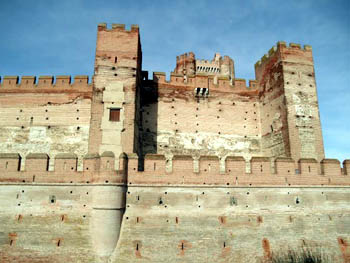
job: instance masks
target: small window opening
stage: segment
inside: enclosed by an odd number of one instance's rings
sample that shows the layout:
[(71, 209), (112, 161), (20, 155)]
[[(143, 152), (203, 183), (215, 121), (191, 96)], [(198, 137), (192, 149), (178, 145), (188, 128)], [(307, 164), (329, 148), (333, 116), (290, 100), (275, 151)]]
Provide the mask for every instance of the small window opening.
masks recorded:
[(139, 249), (139, 244), (137, 242), (136, 247), (136, 251), (140, 250)]
[(120, 121), (120, 109), (114, 108), (112, 109), (111, 107), (109, 117), (109, 121), (118, 122)]
[(178, 224), (178, 217), (175, 218), (176, 224)]
[(114, 63), (117, 63), (118, 60), (116, 56), (114, 59)]
[(260, 171), (263, 172), (263, 165), (260, 165)]
[(270, 125), (271, 129), (271, 132), (275, 131), (274, 130), (272, 125)]
[(139, 217), (136, 218), (137, 223), (139, 223)]
[(311, 172), (311, 168), (312, 167), (308, 166), (309, 174)]
[(181, 246), (181, 250), (184, 250), (184, 243), (182, 241)]
[(196, 96), (198, 96), (200, 92), (200, 88), (196, 88)]
[(295, 202), (297, 203), (295, 204), (299, 204), (300, 202), (299, 198), (297, 197)]
[(224, 249), (226, 246), (226, 242), (224, 242), (223, 245)]
[(207, 88), (203, 88), (202, 91), (202, 95), (206, 95)]
[(57, 247), (60, 247), (61, 240), (59, 239), (57, 242)]
[(5, 168), (8, 169), (8, 162), (6, 162)]
[(56, 202), (56, 198), (53, 194), (51, 197), (50, 195), (50, 203), (52, 203), (52, 204)]
[(160, 196), (159, 203), (160, 205), (163, 204), (162, 198)]
[(14, 245), (13, 244), (13, 240), (11, 238), (10, 242), (10, 246)]
[(153, 166), (155, 172), (156, 168), (156, 163), (154, 163), (154, 168)]

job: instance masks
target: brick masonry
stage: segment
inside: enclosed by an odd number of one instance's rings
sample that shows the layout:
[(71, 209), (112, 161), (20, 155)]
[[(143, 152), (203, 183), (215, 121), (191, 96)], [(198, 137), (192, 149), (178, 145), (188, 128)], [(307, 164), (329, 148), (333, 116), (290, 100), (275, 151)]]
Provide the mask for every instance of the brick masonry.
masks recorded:
[[(216, 53), (211, 61), (196, 59), (193, 51), (176, 57), (176, 65), (168, 80), (164, 72), (154, 72), (152, 78), (142, 68), (142, 54), (139, 27), (133, 24), (128, 31), (123, 24), (112, 24), (112, 28), (98, 24), (94, 75), (90, 84), (87, 76), (76, 76), (73, 81), (70, 76), (41, 76), (37, 79), (32, 76), (5, 76), (0, 83), (0, 208), (0, 262), (270, 262), (273, 256), (284, 251), (308, 249), (321, 252), (332, 262), (350, 262), (350, 220), (349, 205), (350, 159), (341, 163), (334, 159), (325, 159), (311, 47), (279, 42), (255, 64), (256, 77), (247, 84), (245, 79), (236, 78), (234, 60)], [(118, 111), (116, 117), (110, 119), (110, 110)]]

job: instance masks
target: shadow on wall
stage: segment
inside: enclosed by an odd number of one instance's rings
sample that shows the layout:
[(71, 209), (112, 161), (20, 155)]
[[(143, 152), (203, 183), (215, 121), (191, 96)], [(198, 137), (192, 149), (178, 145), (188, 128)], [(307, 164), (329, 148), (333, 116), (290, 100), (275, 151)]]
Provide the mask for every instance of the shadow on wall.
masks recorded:
[(139, 144), (141, 148), (140, 151), (141, 155), (139, 159), (139, 170), (143, 170), (144, 166), (144, 158), (146, 154), (157, 154), (157, 148), (158, 118), (158, 87), (154, 85), (154, 82), (150, 80), (146, 77), (142, 86), (141, 93), (141, 114), (140, 118), (141, 126), (141, 133), (140, 140)]

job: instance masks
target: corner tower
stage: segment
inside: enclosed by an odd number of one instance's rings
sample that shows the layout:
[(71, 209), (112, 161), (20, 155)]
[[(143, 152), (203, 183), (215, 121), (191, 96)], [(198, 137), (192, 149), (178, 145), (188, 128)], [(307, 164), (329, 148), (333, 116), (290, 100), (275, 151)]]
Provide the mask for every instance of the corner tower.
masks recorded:
[[(138, 116), (134, 113), (138, 112), (138, 87), (142, 61), (140, 38), (139, 33), (139, 29), (137, 25), (132, 25), (130, 30), (125, 30), (125, 25), (119, 24), (112, 24), (112, 29), (107, 29), (106, 24), (98, 24), (96, 51), (93, 84), (93, 96), (89, 144), (89, 153), (102, 153), (106, 151), (110, 151), (114, 153), (117, 159), (122, 152), (132, 153), (137, 151), (138, 131)], [(116, 166), (120, 163), (116, 161)]]
[[(283, 142), (284, 152), (276, 150), (271, 145), (269, 155), (273, 157), (283, 155), (291, 157), (295, 160), (302, 158), (313, 158), (320, 161), (324, 158), (324, 150), (317, 96), (312, 49), (309, 45), (305, 45), (303, 49), (299, 44), (290, 44), (288, 48), (285, 42), (278, 42), (277, 47), (273, 47), (255, 66), (255, 72), (260, 91), (262, 114), (261, 118), (262, 124), (262, 136), (270, 134), (276, 133), (276, 127), (280, 132), (280, 138)], [(271, 119), (271, 112), (274, 106), (279, 109), (276, 112), (277, 120)], [(278, 97), (281, 98), (276, 106), (271, 102)], [(268, 146), (274, 143), (267, 143)], [(277, 121), (280, 125), (275, 125)]]

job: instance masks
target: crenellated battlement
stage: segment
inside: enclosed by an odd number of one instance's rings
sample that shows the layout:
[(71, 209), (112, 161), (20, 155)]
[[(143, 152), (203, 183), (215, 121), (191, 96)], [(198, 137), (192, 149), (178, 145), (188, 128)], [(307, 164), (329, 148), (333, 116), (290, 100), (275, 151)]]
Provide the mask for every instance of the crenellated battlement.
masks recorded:
[[(83, 157), (83, 171), (77, 171), (78, 158), (77, 155), (70, 153), (63, 153), (57, 154), (53, 157), (54, 161), (54, 171), (49, 171), (49, 167), (50, 157), (45, 153), (29, 153), (24, 159), (18, 153), (0, 153), (0, 183), (19, 183), (17, 182), (24, 183), (125, 183), (126, 178), (124, 170), (119, 170), (117, 171), (114, 169), (115, 157), (112, 152), (105, 152), (102, 154), (88, 154)], [(126, 157), (124, 154), (119, 157), (119, 167), (125, 167)], [(24, 171), (20, 171), (21, 164), (24, 160)]]
[(312, 52), (312, 47), (309, 45), (304, 45), (302, 49), (301, 44), (293, 43), (289, 43), (289, 46), (287, 46), (286, 42), (282, 41), (278, 41), (280, 42), (277, 42), (276, 46), (274, 46), (269, 50), (267, 54), (263, 54), (265, 55), (259, 60), (255, 63), (255, 68), (259, 67), (263, 64), (267, 62), (269, 60), (277, 53), (282, 54), (280, 53), (285, 53), (297, 51), (302, 52), (308, 52), (306, 53)]
[(176, 57), (176, 60), (177, 62), (180, 61), (187, 59), (195, 59), (195, 54), (192, 52), (187, 52), (189, 53), (185, 53), (181, 55)]
[(162, 155), (146, 155), (144, 162), (144, 171), (138, 171), (138, 158), (133, 154), (133, 158), (129, 158), (128, 185), (143, 184), (178, 184), (182, 185), (191, 184), (198, 185), (257, 186), (275, 185), (284, 186), (299, 186), (303, 185), (318, 186), (338, 186), (350, 185), (350, 174), (346, 173), (350, 169), (349, 164), (349, 160), (344, 160), (342, 169), (338, 160), (330, 159), (325, 159), (319, 163), (313, 159), (301, 159), (297, 162), (290, 158), (280, 158), (274, 159), (263, 157), (254, 157), (248, 161), (239, 156), (228, 156), (224, 162), (216, 156), (202, 156), (198, 159), (190, 156), (175, 156), (171, 159), (167, 159)]
[(55, 77), (53, 76), (38, 76), (40, 77), (32, 76), (21, 76), (23, 77), (15, 76), (5, 76), (2, 80), (0, 76), (0, 92), (11, 92), (15, 91), (22, 92), (39, 92), (43, 91), (47, 92), (47, 89), (50, 89), (50, 92), (64, 91), (65, 92), (69, 91), (84, 92), (92, 92), (92, 85), (89, 81), (89, 77), (84, 75), (80, 75), (74, 76), (74, 80), (72, 83), (72, 77), (68, 75), (60, 75)]
[(98, 31), (115, 31), (132, 32), (139, 32), (139, 26), (136, 24), (132, 24), (130, 27), (130, 29), (126, 29), (125, 24), (112, 23), (111, 26), (111, 28), (108, 28), (107, 23), (102, 23), (98, 24)]
[(30, 153), (25, 158), (25, 171), (18, 171), (23, 160), (19, 154), (0, 153), (0, 182), (25, 183), (120, 183), (137, 184), (162, 184), (169, 185), (176, 184), (225, 185), (238, 186), (242, 185), (259, 186), (273, 185), (288, 186), (312, 185), (333, 186), (350, 185), (350, 160), (344, 160), (342, 169), (339, 161), (335, 159), (324, 159), (320, 163), (313, 159), (301, 159), (297, 162), (290, 158), (281, 158), (273, 159), (265, 157), (254, 157), (248, 161), (240, 156), (228, 156), (225, 160), (221, 160), (216, 156), (201, 156), (197, 158), (187, 155), (176, 155), (171, 160), (160, 154), (147, 154), (144, 159), (144, 170), (139, 172), (139, 157), (135, 154), (122, 154), (119, 158), (119, 167), (128, 167), (127, 171), (120, 170), (114, 171), (115, 155), (111, 152), (105, 152), (101, 154), (89, 154), (83, 157), (83, 171), (77, 171), (77, 155), (70, 153), (57, 154), (54, 158), (54, 171), (48, 171), (49, 155), (42, 153)]
[(96, 47), (93, 82), (86, 76), (4, 76), (0, 81), (0, 218), (2, 228), (0, 235), (0, 262), (134, 262), (142, 260), (165, 262), (209, 262), (244, 261), (270, 262), (275, 252), (311, 246), (325, 254), (339, 252), (330, 262), (341, 262), (348, 257), (349, 232), (350, 160), (325, 159), (311, 46), (292, 43), (278, 42), (255, 65), (255, 80), (236, 79), (233, 59), (216, 53), (209, 60), (197, 59), (192, 51), (176, 56), (176, 68), (167, 77), (165, 72), (153, 72), (153, 79), (148, 79), (148, 72), (142, 69), (142, 52), (139, 25), (112, 24), (100, 23), (97, 28)]
[(179, 74), (172, 72), (168, 81), (165, 72), (153, 72), (153, 82), (157, 84), (166, 84), (169, 88), (177, 86), (187, 88), (191, 91), (196, 88), (209, 88), (209, 92), (212, 91), (216, 91), (237, 93), (246, 92), (254, 92), (258, 90), (257, 80), (249, 80), (248, 85), (245, 79), (241, 79), (237, 78), (232, 81), (231, 85), (231, 81), (228, 76), (222, 76), (216, 77), (204, 74), (188, 75), (185, 77), (181, 74)]

